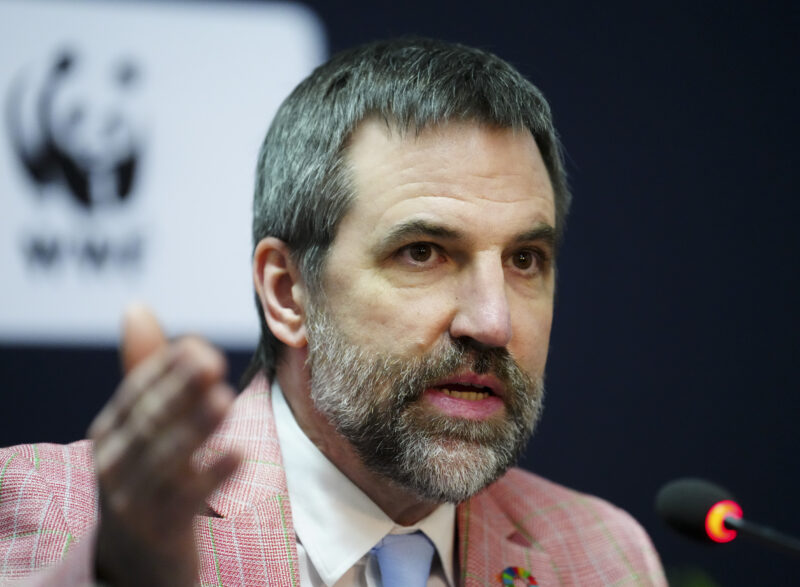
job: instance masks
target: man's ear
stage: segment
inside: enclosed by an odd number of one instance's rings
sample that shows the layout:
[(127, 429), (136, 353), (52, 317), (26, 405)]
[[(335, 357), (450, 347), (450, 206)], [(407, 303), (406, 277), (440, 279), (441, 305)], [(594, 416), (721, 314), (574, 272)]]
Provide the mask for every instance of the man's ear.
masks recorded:
[(253, 260), (253, 273), (254, 283), (268, 327), (277, 338), (289, 347), (300, 348), (307, 344), (305, 322), (306, 289), (299, 272), (291, 258), (288, 246), (282, 241), (273, 237), (266, 237), (256, 245)]

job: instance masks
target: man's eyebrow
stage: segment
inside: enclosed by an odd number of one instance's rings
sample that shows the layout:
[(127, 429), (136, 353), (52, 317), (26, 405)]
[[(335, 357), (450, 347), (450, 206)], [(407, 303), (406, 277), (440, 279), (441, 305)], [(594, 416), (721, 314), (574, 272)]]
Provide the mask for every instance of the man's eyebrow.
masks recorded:
[(380, 252), (391, 250), (398, 246), (407, 242), (411, 239), (422, 238), (432, 238), (452, 240), (458, 239), (463, 237), (463, 233), (456, 229), (419, 219), (415, 219), (401, 223), (393, 227), (375, 246), (374, 250)]
[[(377, 243), (373, 250), (379, 254), (392, 250), (402, 244), (406, 244), (409, 240), (429, 238), (452, 240), (464, 239), (464, 235), (462, 231), (439, 224), (419, 219), (415, 219), (401, 223), (393, 227), (388, 234)], [(535, 241), (542, 242), (552, 248), (556, 245), (556, 233), (553, 227), (545, 223), (540, 223), (531, 229), (518, 234), (513, 238), (513, 242), (520, 243)]]
[(551, 248), (555, 246), (556, 240), (556, 229), (548, 224), (542, 223), (528, 231), (518, 234), (514, 240), (517, 242), (541, 241), (550, 246)]

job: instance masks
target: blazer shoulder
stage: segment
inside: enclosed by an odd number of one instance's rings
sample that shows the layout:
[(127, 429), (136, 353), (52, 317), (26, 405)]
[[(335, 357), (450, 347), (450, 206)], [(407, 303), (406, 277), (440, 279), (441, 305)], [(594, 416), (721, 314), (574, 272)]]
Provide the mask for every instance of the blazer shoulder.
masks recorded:
[[(497, 501), (506, 512), (516, 518), (523, 512), (522, 517), (531, 518), (562, 513), (569, 516), (584, 517), (584, 510), (597, 520), (619, 520), (622, 525), (632, 524), (639, 527), (638, 523), (624, 510), (601, 498), (572, 489), (522, 469), (513, 468), (488, 489), (493, 499)], [(514, 509), (508, 509), (504, 504)]]
[(573, 558), (582, 554), (594, 557), (616, 559), (622, 567), (629, 569), (632, 575), (647, 579), (646, 584), (666, 585), (660, 560), (646, 531), (629, 513), (601, 498), (574, 490), (524, 470), (516, 468), (510, 470), (488, 490), (489, 495), (525, 537), (546, 551), (558, 551), (566, 549)]
[(88, 490), (93, 494), (96, 483), (91, 442), (86, 439), (65, 445), (46, 443), (25, 444), (0, 448), (0, 503), (14, 492), (23, 490), (32, 484), (49, 488), (54, 494), (75, 497), (74, 492), (81, 494)]
[(60, 560), (93, 527), (97, 519), (97, 490), (90, 442), (85, 440), (67, 445), (45, 444), (29, 444), (0, 448), (0, 557), (7, 561), (1, 578), (15, 577)]

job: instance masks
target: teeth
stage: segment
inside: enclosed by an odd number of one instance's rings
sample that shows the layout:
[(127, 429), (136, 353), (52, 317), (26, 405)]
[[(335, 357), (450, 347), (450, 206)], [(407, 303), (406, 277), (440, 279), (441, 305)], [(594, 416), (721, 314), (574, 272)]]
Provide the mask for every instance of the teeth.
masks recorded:
[(481, 400), (487, 398), (489, 395), (489, 393), (485, 392), (460, 391), (447, 389), (448, 388), (441, 388), (440, 390), (446, 395), (459, 399), (471, 400), (472, 401)]

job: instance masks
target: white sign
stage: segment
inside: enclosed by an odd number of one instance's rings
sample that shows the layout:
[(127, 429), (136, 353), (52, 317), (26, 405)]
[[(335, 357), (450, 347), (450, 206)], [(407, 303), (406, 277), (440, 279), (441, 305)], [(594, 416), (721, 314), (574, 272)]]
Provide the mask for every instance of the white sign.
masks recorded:
[(310, 10), (293, 3), (129, 2), (0, 0), (0, 104), (5, 115), (0, 122), (0, 342), (73, 344), (116, 344), (122, 308), (135, 299), (152, 305), (171, 334), (197, 331), (226, 347), (254, 346), (259, 331), (250, 270), (253, 177), (258, 149), (275, 110), (294, 86), (325, 58), (326, 42), (322, 25)]

